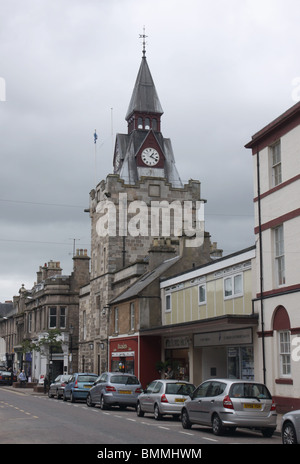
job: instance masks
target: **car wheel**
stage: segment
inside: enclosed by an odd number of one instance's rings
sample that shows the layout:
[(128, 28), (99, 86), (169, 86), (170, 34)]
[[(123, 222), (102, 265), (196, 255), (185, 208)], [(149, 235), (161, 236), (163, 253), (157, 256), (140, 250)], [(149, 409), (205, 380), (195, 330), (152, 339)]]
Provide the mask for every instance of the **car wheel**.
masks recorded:
[(104, 399), (104, 397), (102, 394), (100, 401), (100, 406), (101, 410), (106, 410), (107, 408), (107, 406)]
[(261, 431), (263, 436), (267, 438), (273, 437), (272, 436), (274, 433), (275, 429), (271, 428), (265, 428), (267, 429), (262, 429)]
[(155, 404), (154, 409), (154, 416), (155, 420), (160, 420), (162, 417), (162, 415), (159, 410), (158, 404)]
[(223, 428), (222, 422), (220, 418), (217, 414), (214, 414), (212, 420), (212, 429), (214, 434), (216, 435), (220, 435), (222, 434), (224, 429)]
[(95, 405), (96, 404), (92, 402), (90, 392), (87, 396), (86, 401), (87, 406), (90, 407), (94, 407)]
[(297, 438), (295, 429), (292, 423), (288, 421), (283, 424), (282, 431), (282, 443), (285, 444), (297, 444)]
[(184, 429), (190, 429), (192, 425), (192, 424), (189, 419), (188, 413), (186, 409), (185, 408), (182, 412), (181, 418), (182, 422), (182, 425)]
[(144, 412), (142, 410), (140, 402), (138, 402), (136, 407), (137, 415), (138, 417), (142, 417), (144, 416)]

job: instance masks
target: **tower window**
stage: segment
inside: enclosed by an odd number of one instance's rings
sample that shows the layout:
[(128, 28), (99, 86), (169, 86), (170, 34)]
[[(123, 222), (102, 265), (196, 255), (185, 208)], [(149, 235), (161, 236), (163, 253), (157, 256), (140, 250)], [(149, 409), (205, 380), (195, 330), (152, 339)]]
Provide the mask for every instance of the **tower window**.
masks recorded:
[(150, 128), (150, 120), (151, 119), (147, 118), (145, 120), (145, 129), (149, 130)]
[(156, 131), (158, 126), (157, 125), (157, 120), (158, 119), (154, 118), (152, 120), (152, 128), (155, 132)]
[(143, 121), (141, 117), (139, 117), (138, 120), (138, 129), (143, 129)]

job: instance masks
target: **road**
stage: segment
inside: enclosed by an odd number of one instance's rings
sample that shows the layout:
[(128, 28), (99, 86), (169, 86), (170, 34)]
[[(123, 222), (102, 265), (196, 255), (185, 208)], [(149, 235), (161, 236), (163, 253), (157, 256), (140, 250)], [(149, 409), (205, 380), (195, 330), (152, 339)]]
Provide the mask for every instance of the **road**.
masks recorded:
[(158, 422), (149, 414), (140, 419), (132, 408), (122, 411), (117, 408), (104, 411), (97, 407), (89, 409), (84, 402), (69, 403), (39, 394), (32, 394), (11, 389), (0, 387), (0, 444), (86, 444), (109, 445), (150, 444), (192, 447), (207, 444), (281, 444), (280, 436), (276, 435), (269, 439), (265, 438), (259, 433), (240, 429), (233, 433), (219, 437), (214, 436), (209, 428), (193, 426), (191, 430), (184, 430), (180, 422), (171, 418), (165, 418)]

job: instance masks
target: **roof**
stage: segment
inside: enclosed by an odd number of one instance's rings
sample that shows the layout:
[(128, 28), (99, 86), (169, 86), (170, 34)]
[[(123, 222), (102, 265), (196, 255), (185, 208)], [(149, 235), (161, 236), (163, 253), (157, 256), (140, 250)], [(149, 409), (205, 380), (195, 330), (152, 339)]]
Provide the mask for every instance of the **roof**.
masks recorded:
[(134, 111), (143, 112), (163, 114), (163, 110), (159, 100), (158, 96), (151, 73), (147, 62), (146, 57), (143, 57), (138, 73), (134, 88), (125, 119), (127, 120)]
[(110, 304), (114, 304), (123, 301), (133, 298), (137, 296), (149, 285), (157, 279), (161, 277), (163, 273), (167, 271), (167, 270), (181, 259), (180, 255), (164, 261), (154, 269), (149, 271), (144, 274), (132, 285), (126, 290), (117, 297), (110, 301)]

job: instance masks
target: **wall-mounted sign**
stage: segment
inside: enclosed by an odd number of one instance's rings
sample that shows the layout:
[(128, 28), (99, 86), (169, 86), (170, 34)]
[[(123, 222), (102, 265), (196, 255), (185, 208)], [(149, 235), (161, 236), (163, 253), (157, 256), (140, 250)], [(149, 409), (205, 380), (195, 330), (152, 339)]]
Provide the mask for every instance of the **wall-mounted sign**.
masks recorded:
[(195, 334), (194, 337), (194, 347), (212, 346), (221, 345), (235, 345), (252, 344), (252, 328), (245, 328), (247, 329), (242, 329), (214, 332)]
[(176, 337), (166, 338), (164, 340), (164, 347), (167, 349), (186, 348), (190, 347), (189, 346), (189, 336), (184, 336), (180, 337)]

